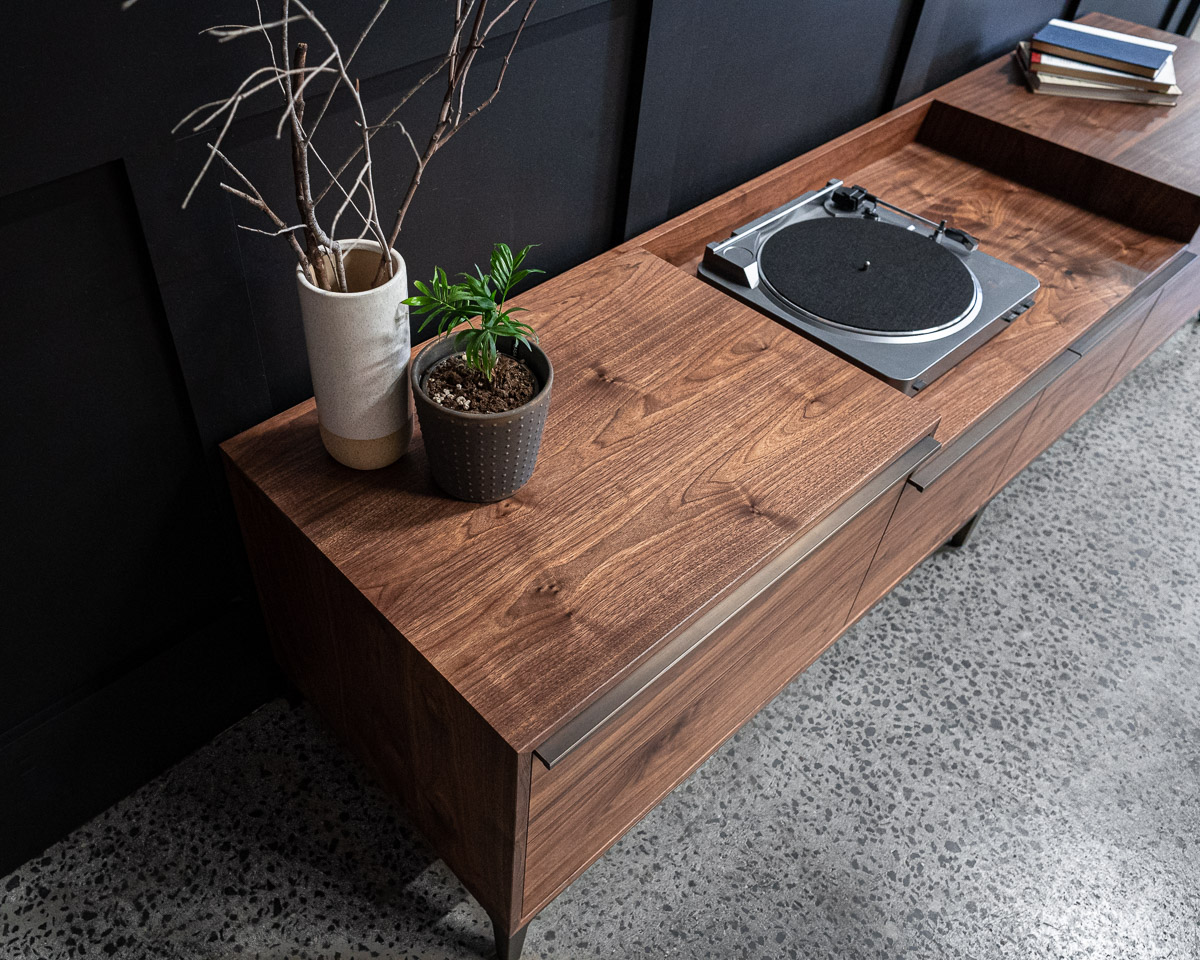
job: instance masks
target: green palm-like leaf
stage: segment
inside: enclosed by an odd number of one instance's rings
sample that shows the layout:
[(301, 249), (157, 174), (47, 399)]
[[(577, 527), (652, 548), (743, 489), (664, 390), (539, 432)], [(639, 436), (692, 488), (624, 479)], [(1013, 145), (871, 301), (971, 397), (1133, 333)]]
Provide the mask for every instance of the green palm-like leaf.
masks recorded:
[(505, 309), (505, 303), (512, 288), (532, 274), (545, 272), (532, 268), (518, 269), (533, 245), (527, 246), (515, 254), (507, 244), (496, 243), (489, 259), (490, 273), (484, 273), (477, 264), (474, 273), (460, 273), (460, 283), (451, 283), (442, 267), (435, 267), (434, 276), (429, 285), (415, 280), (413, 284), (418, 293), (402, 301), (411, 307), (414, 314), (424, 317), (419, 329), (423, 331), (428, 324), (436, 322), (439, 335), (445, 337), (455, 331), (455, 348), (462, 350), (467, 363), (491, 381), (498, 358), (497, 338), (509, 337), (526, 346), (538, 339), (530, 324), (513, 319), (512, 313), (526, 311), (522, 306)]

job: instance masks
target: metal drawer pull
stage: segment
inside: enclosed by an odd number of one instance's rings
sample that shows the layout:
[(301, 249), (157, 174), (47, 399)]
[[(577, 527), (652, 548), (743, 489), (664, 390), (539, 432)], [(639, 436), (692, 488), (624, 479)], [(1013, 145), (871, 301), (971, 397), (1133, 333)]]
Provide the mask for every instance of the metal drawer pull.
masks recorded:
[(552, 767), (626, 707), (629, 703), (700, 646), (723, 625), (833, 537), (896, 483), (900, 482), (941, 447), (932, 437), (926, 437), (901, 456), (794, 543), (736, 587), (722, 600), (674, 635), (623, 680), (540, 745), (534, 753), (548, 768)]
[(923, 492), (1003, 425), (1021, 408), (1061, 375), (1081, 357), (1068, 349), (1019, 387), (987, 415), (967, 431), (928, 466), (913, 473), (908, 482)]

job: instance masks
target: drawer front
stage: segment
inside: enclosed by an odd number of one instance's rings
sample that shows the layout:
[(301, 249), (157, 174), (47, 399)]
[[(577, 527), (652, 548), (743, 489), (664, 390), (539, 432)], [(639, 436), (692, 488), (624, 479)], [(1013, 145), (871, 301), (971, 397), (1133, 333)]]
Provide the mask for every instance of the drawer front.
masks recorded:
[(1166, 340), (1200, 309), (1200, 261), (1192, 251), (1185, 251), (1163, 268), (1163, 273), (1175, 273), (1164, 285), (1161, 294), (1123, 358), (1119, 362), (1108, 386), (1114, 385)]
[(1118, 364), (1123, 358), (1157, 300), (1157, 295), (1153, 295), (1121, 315), (1103, 338), (1088, 344), (1086, 353), (1057, 379), (1046, 387), (1000, 475), (994, 490), (999, 490), (1056, 440), (1106, 393)]
[[(852, 609), (851, 619), (857, 619), (927, 556), (944, 543), (990, 499), (1002, 467), (1006, 463), (1021, 432), (1037, 404), (1040, 394), (1035, 394), (1006, 418), (982, 440), (922, 490), (911, 482), (906, 484)], [(954, 454), (948, 447), (941, 455)]]
[(768, 588), (685, 659), (645, 689), (620, 713), (549, 768), (535, 759), (531, 784), (523, 914), (530, 917), (581, 873), (819, 655), (843, 631), (851, 605), (904, 483), (902, 477), (829, 539)]

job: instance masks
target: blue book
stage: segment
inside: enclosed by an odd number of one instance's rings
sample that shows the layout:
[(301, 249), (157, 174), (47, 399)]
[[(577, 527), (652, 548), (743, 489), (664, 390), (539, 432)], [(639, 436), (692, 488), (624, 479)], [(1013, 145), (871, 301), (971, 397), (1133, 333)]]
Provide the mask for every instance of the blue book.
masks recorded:
[(1151, 78), (1156, 77), (1171, 59), (1176, 45), (1056, 19), (1036, 33), (1032, 40), (1032, 48), (1037, 51)]

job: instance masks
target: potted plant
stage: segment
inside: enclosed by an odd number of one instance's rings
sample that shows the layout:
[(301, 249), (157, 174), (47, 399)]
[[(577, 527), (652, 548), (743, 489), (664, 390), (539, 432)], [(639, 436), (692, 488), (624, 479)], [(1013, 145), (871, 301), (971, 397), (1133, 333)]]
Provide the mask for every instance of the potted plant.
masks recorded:
[[(403, 375), (411, 353), (405, 261), (395, 249), (406, 213), (432, 157), (498, 96), (510, 58), (537, 0), (508, 0), (484, 16), (488, 0), (456, 1), (447, 53), (381, 116), (369, 117), (359, 79), (353, 73), (354, 57), (390, 2), (380, 2), (345, 55), (330, 29), (303, 0), (282, 0), (278, 18), (267, 23), (257, 2), (255, 23), (214, 27), (205, 32), (223, 42), (244, 38), (265, 39), (270, 60), (244, 78), (230, 95), (196, 108), (175, 127), (219, 131), (207, 147), (206, 158), (183, 202), (184, 208), (214, 163), (229, 172), (231, 181), (219, 185), (265, 217), (263, 226), (239, 225), (241, 229), (280, 238), (294, 251), (302, 321), (323, 444), (335, 460), (363, 470), (386, 466), (404, 454), (412, 430), (411, 405)], [(284, 217), (221, 148), (242, 103), (272, 92), (283, 98), (275, 136), (288, 133), (292, 192), (299, 216)], [(371, 149), (385, 132), (416, 159), (390, 227), (385, 229), (375, 188), (383, 180)], [(463, 102), (467, 77), (485, 40), (520, 2), (525, 9), (488, 93), (475, 105)], [(444, 90), (436, 121), (422, 149), (401, 118), (400, 110), (423, 87), (444, 73)], [(334, 119), (323, 127), (320, 151), (314, 138), (336, 96), (351, 108), (341, 114), (344, 132), (338, 138)], [(354, 225), (341, 231), (343, 216)], [(319, 55), (309, 56), (310, 42)]]
[(430, 284), (413, 283), (419, 292), (404, 302), (424, 318), (419, 330), (436, 321), (439, 337), (415, 357), (410, 365), (410, 383), (433, 479), (444, 491), (459, 499), (482, 502), (504, 499), (526, 484), (534, 469), (551, 396), (553, 369), (531, 326), (512, 315), (526, 309), (506, 305), (512, 289), (526, 277), (543, 271), (521, 267), (531, 246), (515, 254), (505, 243), (496, 243), (490, 257), (490, 272), (461, 273), (461, 282), (453, 285), (439, 266)]

